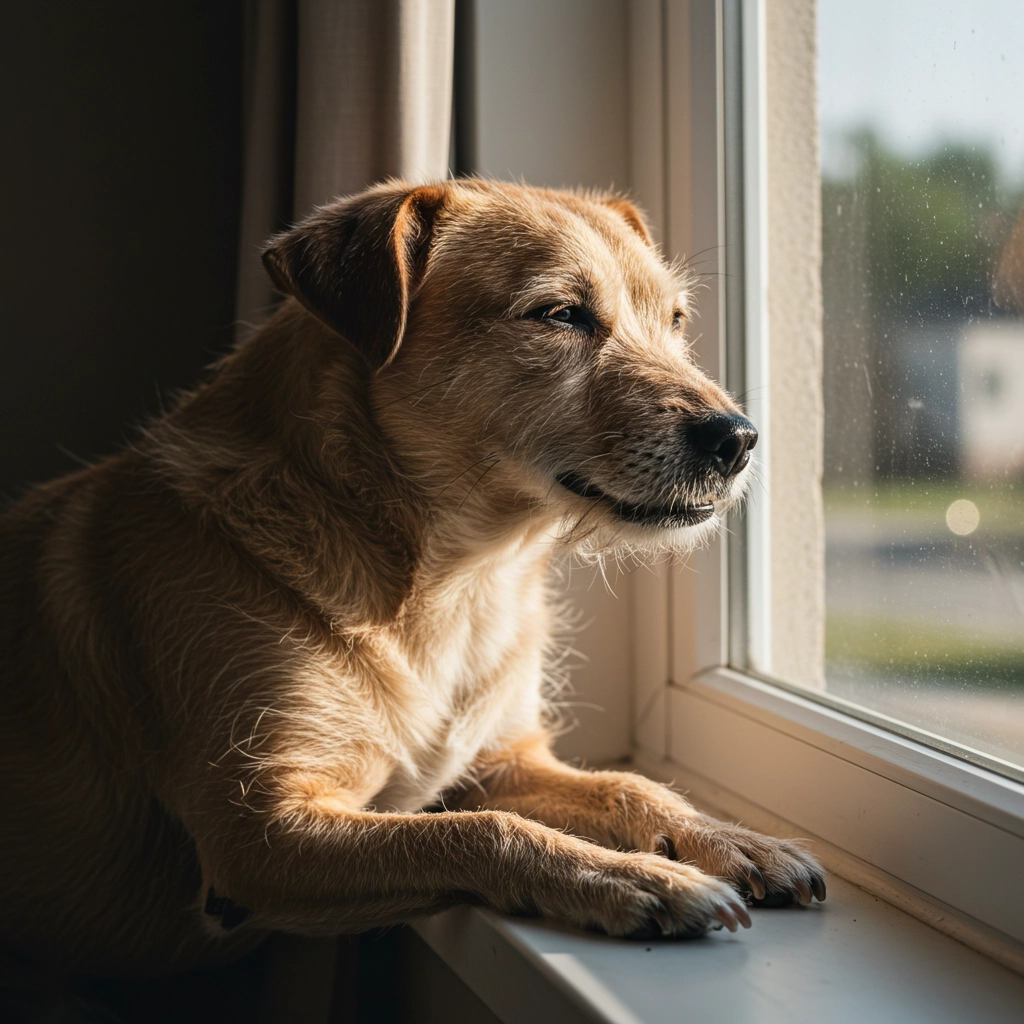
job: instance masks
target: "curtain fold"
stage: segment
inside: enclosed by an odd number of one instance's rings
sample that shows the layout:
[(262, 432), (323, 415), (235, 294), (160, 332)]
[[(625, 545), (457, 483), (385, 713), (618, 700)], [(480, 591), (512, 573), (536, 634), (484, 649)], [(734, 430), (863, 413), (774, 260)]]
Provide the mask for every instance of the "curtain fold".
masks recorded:
[(420, 181), (447, 177), (451, 123), (455, 14), (454, 0), (247, 0), (243, 180), (237, 316), (241, 335), (266, 318), (276, 299), (259, 261), (259, 246), (268, 235), (332, 199), (391, 176)]
[(265, 238), (287, 226), (293, 218), (294, 198), (296, 11), (295, 0), (248, 0), (243, 10), (242, 99), (242, 169), (238, 272), (236, 291), (236, 337), (244, 337), (271, 312), (277, 300), (258, 256)]

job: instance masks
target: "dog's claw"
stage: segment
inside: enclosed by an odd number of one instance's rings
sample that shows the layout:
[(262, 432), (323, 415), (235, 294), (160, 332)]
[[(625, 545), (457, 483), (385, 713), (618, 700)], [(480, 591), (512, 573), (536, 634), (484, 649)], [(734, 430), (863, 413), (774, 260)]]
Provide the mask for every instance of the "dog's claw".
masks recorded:
[(810, 886), (804, 880), (796, 880), (794, 886), (798, 901), (802, 906), (806, 906), (811, 903), (812, 893)]
[(665, 857), (673, 860), (677, 859), (675, 845), (670, 836), (663, 834), (659, 834), (655, 839), (656, 852)]
[(814, 896), (820, 903), (826, 900), (826, 886), (824, 881), (822, 878), (815, 876), (812, 880), (811, 885)]
[(731, 906), (731, 910), (738, 920), (741, 925), (746, 929), (751, 928), (752, 922), (746, 907), (742, 903), (738, 903)]
[(720, 923), (715, 929), (724, 925), (731, 933), (737, 932), (740, 926), (747, 928), (751, 928), (751, 920), (745, 907), (740, 903), (732, 903), (717, 910), (716, 918)]
[(727, 907), (720, 907), (716, 913), (716, 919), (732, 933), (738, 931), (739, 923), (731, 908)]
[(663, 936), (667, 936), (671, 935), (673, 930), (672, 923), (668, 910), (660, 900), (656, 900), (654, 906), (651, 910), (651, 915), (658, 926)]
[(747, 873), (747, 880), (754, 898), (760, 900), (764, 899), (766, 895), (766, 887), (764, 878), (757, 866), (751, 865)]

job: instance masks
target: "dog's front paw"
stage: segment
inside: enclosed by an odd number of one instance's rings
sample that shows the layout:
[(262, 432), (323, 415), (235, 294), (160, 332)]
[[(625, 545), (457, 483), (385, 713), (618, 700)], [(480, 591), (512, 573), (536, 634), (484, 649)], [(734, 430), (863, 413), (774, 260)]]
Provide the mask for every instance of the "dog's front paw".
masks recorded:
[(701, 935), (711, 928), (727, 927), (731, 931), (750, 926), (750, 919), (739, 893), (724, 881), (709, 876), (691, 865), (669, 861), (655, 855), (640, 853), (625, 854), (612, 851), (596, 852), (564, 873), (560, 871), (534, 897), (541, 912), (583, 927), (600, 929), (613, 936), (642, 938), (657, 937), (687, 937)]
[(609, 847), (653, 852), (671, 860), (693, 864), (707, 874), (729, 881), (757, 906), (777, 906), (797, 902), (807, 906), (813, 899), (824, 900), (826, 893), (824, 874), (818, 862), (797, 843), (772, 837), (704, 816), (671, 790), (632, 773), (599, 772), (591, 775), (590, 804), (600, 811), (581, 820), (581, 832)]
[(809, 905), (813, 897), (822, 902), (826, 896), (824, 873), (815, 858), (794, 842), (760, 834), (739, 826), (721, 822), (704, 815), (675, 820), (653, 839), (653, 847), (664, 856), (693, 863), (709, 874), (729, 880), (750, 898), (755, 906), (779, 906), (796, 902)]

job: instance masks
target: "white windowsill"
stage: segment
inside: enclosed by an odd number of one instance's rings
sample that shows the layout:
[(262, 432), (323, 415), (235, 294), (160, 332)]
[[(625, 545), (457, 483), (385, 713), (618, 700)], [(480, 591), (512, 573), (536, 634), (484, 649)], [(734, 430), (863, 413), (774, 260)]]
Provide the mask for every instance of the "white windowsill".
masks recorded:
[(564, 928), (542, 921), (506, 918), (485, 910), (461, 907), (415, 924), (416, 931), (505, 1024), (662, 1024), (711, 1024), (864, 1024), (904, 1024), (908, 1022), (992, 1024), (1020, 1020), (1024, 1001), (1024, 978), (833, 875), (827, 903), (810, 907), (753, 911), (754, 927), (735, 936), (723, 931), (693, 941), (623, 941)]

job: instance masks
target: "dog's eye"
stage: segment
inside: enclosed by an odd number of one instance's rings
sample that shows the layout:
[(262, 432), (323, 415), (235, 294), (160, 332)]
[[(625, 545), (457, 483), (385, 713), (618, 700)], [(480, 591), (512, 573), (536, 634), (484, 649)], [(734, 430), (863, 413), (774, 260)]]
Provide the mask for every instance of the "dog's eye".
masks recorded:
[(686, 314), (681, 310), (676, 309), (673, 314), (672, 329), (677, 330), (682, 327), (686, 320)]
[(595, 328), (595, 319), (585, 307), (573, 305), (540, 306), (524, 315), (526, 319), (549, 321), (567, 325), (591, 333)]

